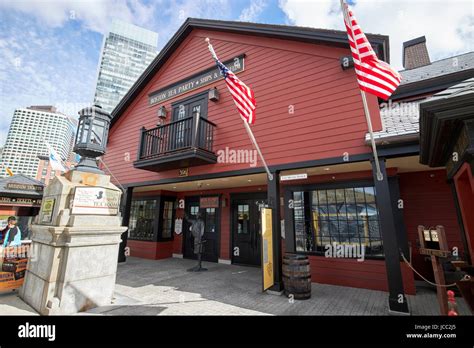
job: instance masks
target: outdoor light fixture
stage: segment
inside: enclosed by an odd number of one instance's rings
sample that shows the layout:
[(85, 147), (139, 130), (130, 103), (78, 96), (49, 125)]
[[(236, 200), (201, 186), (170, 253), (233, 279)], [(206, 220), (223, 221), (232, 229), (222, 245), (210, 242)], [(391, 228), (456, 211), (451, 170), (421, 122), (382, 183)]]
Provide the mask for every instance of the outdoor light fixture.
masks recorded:
[(85, 108), (79, 111), (79, 120), (74, 148), (74, 152), (81, 156), (81, 160), (75, 168), (74, 170), (97, 173), (104, 174), (97, 166), (97, 157), (104, 155), (106, 151), (106, 147), (109, 127), (111, 118), (110, 114), (102, 109), (100, 105), (93, 105), (95, 106)]
[(163, 104), (158, 110), (158, 117), (161, 119), (165, 119), (167, 115), (167, 111), (165, 106)]
[(209, 90), (209, 100), (216, 102), (219, 100), (219, 93), (216, 87), (212, 88), (214, 89)]

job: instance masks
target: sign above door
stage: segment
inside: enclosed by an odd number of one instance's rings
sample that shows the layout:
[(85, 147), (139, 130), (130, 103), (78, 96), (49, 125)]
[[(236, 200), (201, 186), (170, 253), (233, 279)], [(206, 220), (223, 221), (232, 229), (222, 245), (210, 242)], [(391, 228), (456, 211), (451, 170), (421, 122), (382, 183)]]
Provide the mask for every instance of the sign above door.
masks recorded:
[(200, 197), (200, 208), (218, 208), (219, 206), (219, 196), (208, 196), (204, 197)]

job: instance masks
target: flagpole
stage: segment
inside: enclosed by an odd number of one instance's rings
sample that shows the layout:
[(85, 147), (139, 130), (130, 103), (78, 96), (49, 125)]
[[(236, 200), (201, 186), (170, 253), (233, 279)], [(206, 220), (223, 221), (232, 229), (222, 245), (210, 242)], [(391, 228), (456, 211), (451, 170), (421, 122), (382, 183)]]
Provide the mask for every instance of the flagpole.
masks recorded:
[[(249, 136), (249, 137), (253, 143), (263, 163), (263, 164), (268, 176), (268, 178), (271, 182), (273, 179), (273, 175), (270, 171), (256, 140), (254, 135), (250, 127), (247, 122), (243, 119), (244, 125)], [(209, 38), (204, 39), (208, 44), (208, 48), (211, 53), (212, 57), (217, 61), (218, 59)]]
[(262, 161), (268, 176), (268, 178), (271, 182), (273, 179), (273, 174), (270, 172), (266, 162), (261, 151), (250, 127), (246, 121), (244, 119), (243, 121), (248, 134), (256, 149)]
[(120, 182), (115, 176), (112, 172), (108, 167), (104, 160), (100, 157), (98, 157), (99, 160), (104, 166), (110, 174), (116, 181), (118, 185), (119, 185), (123, 192), (127, 191), (125, 189)]
[[(361, 88), (360, 91), (362, 98), (366, 120), (367, 122), (371, 145), (376, 167), (376, 171), (377, 171), (376, 175), (378, 180), (381, 181), (384, 179), (383, 175), (381, 172), (378, 156), (377, 150), (374, 138), (373, 129), (366, 97), (365, 90), (364, 92)], [(346, 11), (345, 2), (344, 0), (340, 0), (341, 8), (345, 19), (350, 27), (359, 60), (360, 61), (361, 59), (358, 46), (356, 42), (355, 35), (352, 26), (352, 22), (349, 17)]]

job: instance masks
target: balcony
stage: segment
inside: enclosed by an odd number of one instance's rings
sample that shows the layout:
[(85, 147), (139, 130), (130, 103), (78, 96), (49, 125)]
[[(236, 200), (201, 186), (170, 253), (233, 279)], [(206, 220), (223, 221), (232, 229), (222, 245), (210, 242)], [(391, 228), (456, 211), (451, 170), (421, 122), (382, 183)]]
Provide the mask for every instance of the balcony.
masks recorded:
[(215, 124), (202, 117), (188, 117), (151, 129), (141, 128), (139, 151), (137, 160), (133, 163), (135, 168), (143, 169), (153, 171), (157, 171), (189, 167), (207, 164), (212, 164), (217, 162), (217, 157), (213, 150), (213, 141)]

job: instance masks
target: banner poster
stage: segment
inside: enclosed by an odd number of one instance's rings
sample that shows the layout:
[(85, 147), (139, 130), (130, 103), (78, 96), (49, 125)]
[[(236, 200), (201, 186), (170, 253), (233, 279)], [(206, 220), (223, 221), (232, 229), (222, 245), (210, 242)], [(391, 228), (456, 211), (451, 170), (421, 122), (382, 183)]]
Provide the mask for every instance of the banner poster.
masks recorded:
[(272, 210), (268, 208), (261, 209), (262, 219), (261, 218), (262, 224), (262, 240), (261, 244), (262, 252), (261, 251), (262, 259), (262, 291), (266, 291), (266, 290), (274, 285), (273, 266), (274, 268), (273, 251), (272, 221)]

